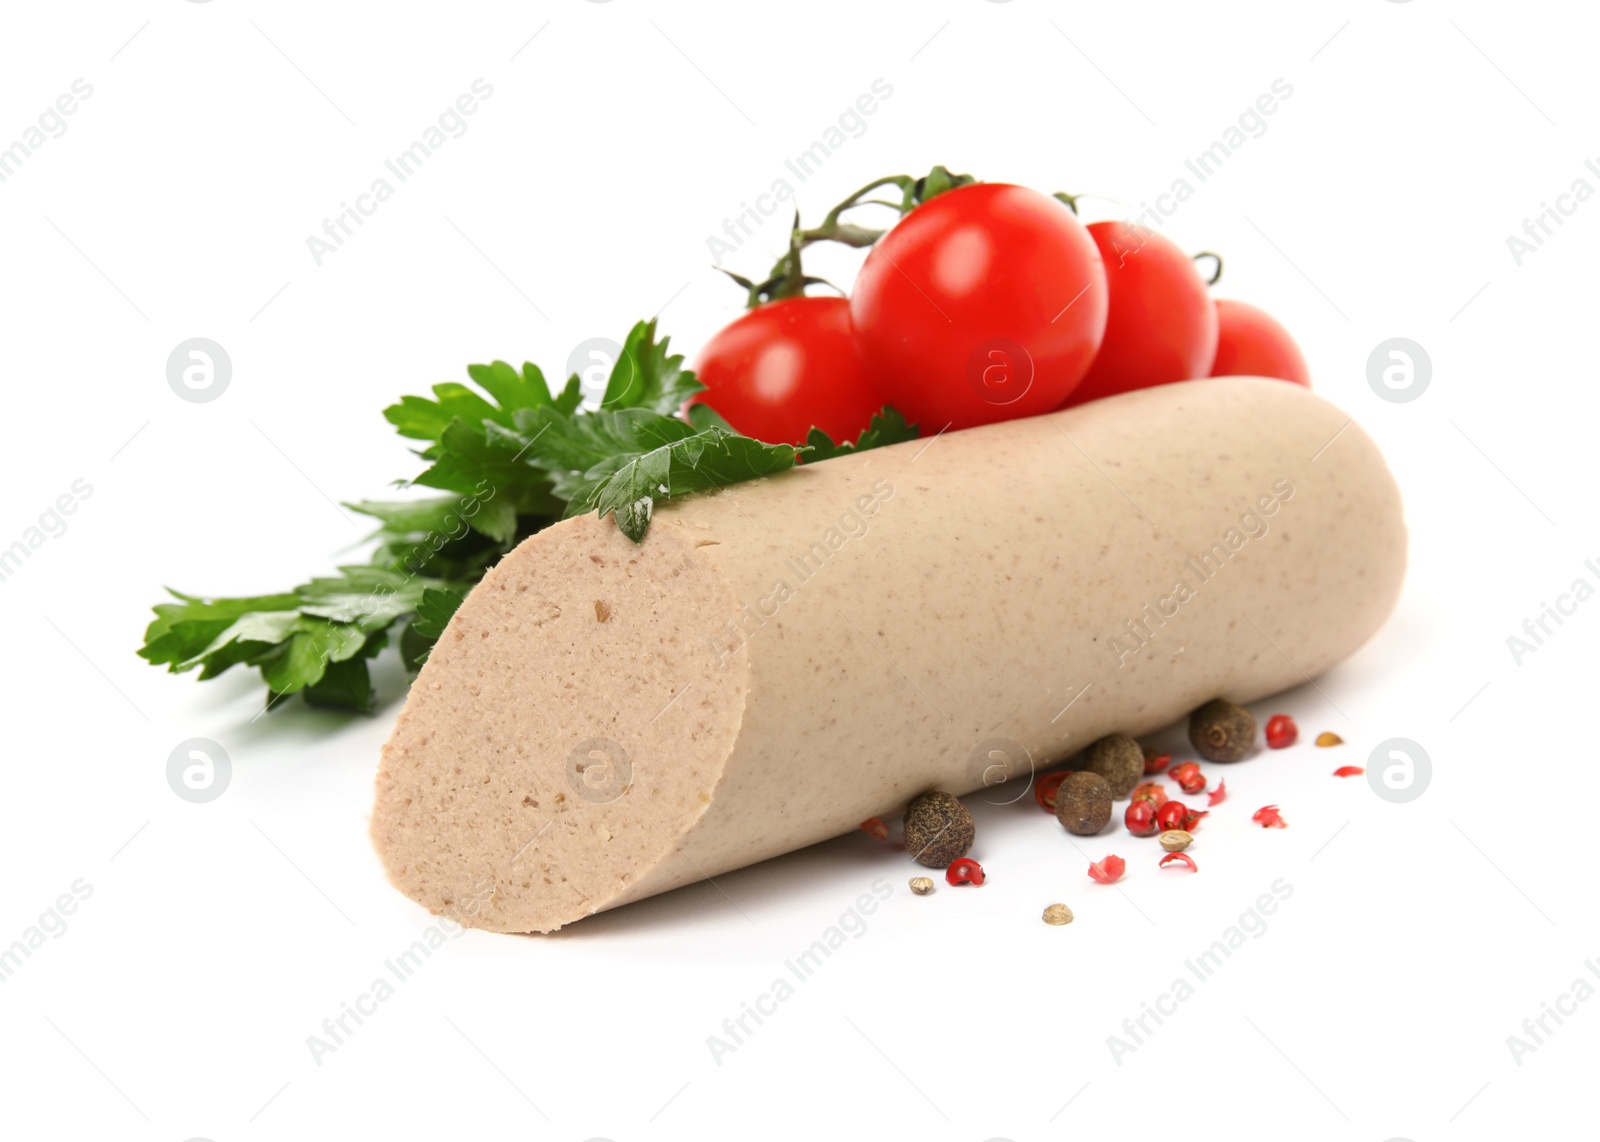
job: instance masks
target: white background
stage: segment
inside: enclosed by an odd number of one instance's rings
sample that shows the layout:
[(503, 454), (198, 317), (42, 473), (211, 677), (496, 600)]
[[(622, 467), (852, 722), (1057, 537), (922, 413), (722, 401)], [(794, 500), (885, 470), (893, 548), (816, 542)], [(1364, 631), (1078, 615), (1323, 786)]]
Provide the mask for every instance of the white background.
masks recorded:
[[(1355, 1), (1113, 4), (1016, 3), (294, 4), (139, 2), (8, 6), (0, 32), (0, 147), (82, 76), (94, 93), (0, 190), (5, 431), (2, 547), (81, 477), (93, 495), (1, 588), (7, 778), (0, 816), (0, 944), (16, 939), (80, 877), (94, 892), (0, 989), (0, 1130), (25, 1138), (231, 1139), (417, 1136), (461, 1128), (496, 1137), (1100, 1137), (1126, 1133), (1343, 1139), (1541, 1137), (1588, 1108), (1600, 1002), (1587, 1002), (1519, 1065), (1506, 1042), (1600, 957), (1591, 875), (1592, 708), (1600, 603), (1586, 604), (1519, 666), (1505, 640), (1600, 558), (1591, 497), (1597, 201), (1588, 202), (1518, 267), (1505, 239), (1600, 160), (1587, 5)], [(257, 721), (258, 679), (169, 678), (133, 656), (161, 585), (235, 595), (282, 589), (332, 564), (364, 531), (338, 507), (418, 468), (378, 413), (392, 399), (497, 356), (561, 372), (572, 346), (656, 312), (684, 350), (736, 315), (741, 296), (709, 268), (707, 240), (881, 76), (894, 94), (798, 193), (809, 220), (870, 177), (943, 163), (988, 179), (1104, 194), (1089, 214), (1135, 214), (1280, 76), (1295, 94), (1163, 227), (1182, 245), (1227, 255), (1221, 293), (1263, 303), (1296, 332), (1320, 389), (1380, 440), (1405, 493), (1413, 559), (1401, 608), (1371, 645), (1323, 680), (1260, 705), (1349, 744), (1262, 756), (1227, 772), (1232, 797), (1200, 831), (1198, 876), (1155, 871), (1148, 844), (1105, 838), (1075, 847), (1030, 803), (976, 808), (987, 886), (910, 897), (905, 856), (857, 835), (532, 939), (469, 932), (444, 947), (320, 1066), (306, 1044), (433, 921), (388, 885), (366, 837), (373, 770), (404, 685), (389, 661), (377, 715), (354, 720), (293, 705)], [(481, 76), (494, 94), (438, 154), (319, 268), (305, 241)], [(738, 1050), (714, 1063), (707, 1040), (881, 876), (894, 897)], [(1279, 877), (1294, 894), (1193, 999), (1119, 1066), (1106, 1043)], [(1423, 744), (1435, 770), (1422, 797), (1397, 806), (1329, 773), (1397, 735)], [(1411, 404), (1381, 401), (1366, 382), (1368, 353), (1394, 335), (1420, 342), (1433, 362), (1432, 386)], [(168, 352), (196, 335), (226, 346), (234, 377), (220, 400), (186, 404), (166, 384)], [(168, 752), (197, 735), (224, 744), (233, 782), (218, 801), (193, 806), (167, 788)], [(1091, 885), (1082, 869), (1105, 849), (1135, 855), (1121, 891)], [(729, 261), (759, 274), (782, 244), (779, 217)], [(1280, 803), (1289, 829), (1256, 830), (1247, 814)], [(1078, 914), (1065, 929), (1038, 921), (1056, 899)], [(817, 264), (848, 282), (851, 257)]]

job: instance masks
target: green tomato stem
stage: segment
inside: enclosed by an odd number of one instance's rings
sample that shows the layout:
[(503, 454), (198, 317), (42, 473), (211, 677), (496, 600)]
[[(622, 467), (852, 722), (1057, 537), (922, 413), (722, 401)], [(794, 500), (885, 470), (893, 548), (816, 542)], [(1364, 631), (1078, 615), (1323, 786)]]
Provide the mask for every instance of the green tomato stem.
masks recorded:
[[(954, 174), (940, 164), (921, 178), (903, 174), (886, 176), (868, 183), (829, 210), (819, 225), (808, 229), (801, 228), (797, 211), (786, 252), (774, 265), (765, 280), (755, 284), (730, 273), (732, 278), (747, 289), (747, 307), (753, 309), (766, 302), (803, 295), (808, 284), (825, 284), (838, 289), (822, 279), (808, 277), (803, 271), (801, 250), (818, 242), (832, 241), (854, 248), (869, 248), (890, 229), (864, 227), (843, 218), (846, 212), (861, 206), (873, 205), (896, 210), (901, 218), (939, 193), (978, 181), (970, 175)], [(891, 185), (900, 191), (900, 201), (869, 197), (874, 192)]]

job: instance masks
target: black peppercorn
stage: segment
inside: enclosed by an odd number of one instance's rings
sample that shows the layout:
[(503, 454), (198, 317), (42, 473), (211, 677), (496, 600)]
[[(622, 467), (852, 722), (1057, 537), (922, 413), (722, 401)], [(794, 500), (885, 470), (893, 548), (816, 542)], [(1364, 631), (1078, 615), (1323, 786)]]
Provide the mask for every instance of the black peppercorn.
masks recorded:
[(1222, 699), (1216, 699), (1200, 707), (1191, 714), (1188, 732), (1190, 742), (1202, 757), (1212, 762), (1235, 762), (1244, 757), (1254, 744), (1257, 726), (1254, 718), (1246, 709)]
[(1111, 821), (1112, 801), (1111, 788), (1104, 778), (1089, 771), (1077, 771), (1068, 774), (1061, 782), (1056, 795), (1056, 814), (1059, 822), (1071, 833), (1084, 836), (1095, 835)]
[(968, 811), (954, 795), (939, 791), (930, 791), (912, 799), (906, 810), (903, 823), (906, 849), (916, 861), (930, 868), (945, 868), (968, 853), (975, 839), (975, 825)]
[(1142, 748), (1129, 736), (1118, 733), (1106, 736), (1092, 743), (1085, 752), (1083, 768), (1104, 778), (1110, 789), (1114, 800), (1126, 799), (1143, 778), (1144, 760)]

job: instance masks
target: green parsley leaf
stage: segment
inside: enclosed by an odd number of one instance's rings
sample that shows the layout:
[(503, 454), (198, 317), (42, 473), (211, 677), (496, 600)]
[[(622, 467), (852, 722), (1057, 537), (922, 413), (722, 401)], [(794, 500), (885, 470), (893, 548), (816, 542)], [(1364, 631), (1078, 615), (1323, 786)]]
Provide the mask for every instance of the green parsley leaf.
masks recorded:
[(451, 618), (464, 600), (465, 590), (429, 587), (424, 590), (415, 615), (401, 635), (401, 655), (407, 669), (414, 672), (425, 662), (432, 648), (447, 627)]
[(428, 583), (390, 570), (368, 566), (341, 567), (339, 577), (317, 578), (296, 590), (300, 600), (300, 613), (354, 625), (368, 632), (385, 630), (397, 619), (413, 613), (426, 591)]
[(342, 568), (339, 575), (313, 579), (290, 594), (232, 599), (205, 599), (173, 593), (181, 602), (158, 605), (139, 655), (178, 674), (200, 668), (202, 680), (212, 678), (236, 665), (256, 666), (276, 697), (318, 686), (335, 666), (353, 661), (334, 675), (333, 689), (319, 696), (326, 704), (347, 705), (360, 691), (351, 680), (358, 666), (364, 677), (367, 669), (357, 656), (369, 657), (385, 644), (386, 632), (398, 621), (414, 612), (430, 589), (448, 588), (439, 580), (422, 579), (371, 565)]
[(330, 664), (352, 659), (362, 651), (367, 637), (360, 628), (350, 624), (332, 622), (312, 616), (300, 615), (276, 647), (252, 661), (260, 668), (269, 690), (278, 693), (296, 692), (321, 680)]
[(384, 414), (401, 435), (409, 438), (437, 442), (447, 427), (456, 420), (476, 424), (495, 417), (498, 410), (465, 385), (451, 382), (433, 386), (434, 400), (417, 396), (405, 396), (397, 403), (385, 409)]
[(358, 659), (350, 659), (329, 665), (318, 681), (305, 687), (303, 693), (306, 702), (313, 706), (369, 713), (373, 703), (373, 689), (369, 672), (364, 662)]
[(854, 444), (847, 441), (835, 444), (828, 434), (814, 427), (808, 432), (807, 443), (810, 449), (804, 460), (809, 464), (843, 455), (916, 439), (919, 435), (918, 426), (907, 423), (903, 415), (889, 405), (872, 416), (868, 428), (863, 430)]
[(532, 461), (549, 474), (555, 495), (568, 501), (566, 515), (580, 514), (588, 508), (573, 505), (604, 473), (588, 475), (598, 465), (611, 464), (611, 471), (635, 455), (693, 434), (696, 430), (689, 423), (638, 408), (613, 411), (601, 410), (567, 418), (545, 411), (521, 418)]
[[(433, 386), (430, 396), (406, 396), (383, 411), (402, 437), (419, 442), (425, 471), (397, 486), (420, 485), (444, 494), (403, 501), (362, 500), (346, 506), (377, 521), (369, 564), (343, 567), (282, 594), (229, 598), (184, 595), (156, 605), (139, 655), (175, 673), (194, 671), (207, 680), (241, 664), (261, 671), (270, 704), (298, 692), (313, 706), (370, 711), (374, 698), (368, 663), (397, 633), (401, 658), (408, 671), (418, 670), (474, 583), (514, 545), (562, 518), (590, 510), (613, 517), (628, 537), (642, 542), (657, 501), (783, 471), (809, 448), (766, 444), (738, 434), (710, 408), (697, 404), (680, 420), (683, 403), (704, 389), (649, 321), (634, 325), (610, 377), (601, 410), (585, 411), (577, 376), (553, 394), (537, 367), (496, 361), (467, 368), (472, 384), (446, 383)], [(876, 419), (854, 448), (886, 442), (897, 429)], [(830, 455), (851, 449), (823, 438)]]
[[(525, 362), (521, 374), (506, 362), (497, 360), (488, 365), (468, 365), (468, 376), (495, 399), (500, 413), (514, 412), (518, 409), (553, 405), (553, 399), (542, 372), (533, 364)], [(506, 423), (492, 412), (487, 418)]]
[(360, 501), (345, 506), (380, 520), (383, 524), (367, 538), (377, 544), (371, 560), (372, 565), (423, 578), (474, 581), (509, 548), (504, 542), (492, 539), (471, 527), (472, 517), (492, 505), (498, 493), (484, 497), (442, 496), (403, 502)]
[(431, 587), (424, 590), (416, 615), (411, 625), (419, 635), (434, 640), (441, 636), (455, 612), (464, 600), (464, 594), (450, 589), (436, 589)]
[(347, 502), (343, 506), (381, 521), (383, 532), (399, 534), (416, 534), (445, 529), (451, 522), (460, 498), (453, 496), (440, 496), (423, 499), (404, 501), (367, 501)]
[[(801, 450), (789, 445), (771, 445), (715, 427), (696, 432), (690, 426), (662, 418), (663, 423), (638, 424), (637, 440), (640, 447), (656, 444), (630, 456), (612, 457), (591, 468), (584, 476), (589, 486), (578, 489), (568, 508), (569, 515), (593, 509), (602, 517), (611, 513), (622, 532), (636, 543), (643, 542), (657, 502), (675, 496), (717, 488), (790, 469)], [(665, 428), (666, 424), (678, 424), (687, 435), (676, 435)]]
[(630, 332), (614, 366), (601, 405), (602, 410), (613, 411), (628, 408), (645, 408), (665, 416), (675, 416), (685, 401), (706, 388), (683, 365), (683, 355), (669, 355), (667, 338), (655, 341), (656, 320), (637, 323)]
[(731, 431), (736, 431), (728, 421), (714, 409), (705, 403), (695, 403), (687, 408), (687, 415), (690, 423), (697, 429), (703, 429), (713, 427), (718, 427)]
[(181, 669), (190, 669), (199, 656), (240, 617), (251, 613), (292, 610), (298, 603), (298, 595), (287, 594), (230, 599), (208, 600), (168, 590), (180, 602), (157, 604), (153, 609), (157, 617), (146, 629), (144, 646), (138, 653), (153, 664), (166, 665), (174, 672), (178, 672), (180, 663), (191, 663)]
[(465, 385), (449, 383), (433, 386), (434, 399), (406, 396), (383, 413), (403, 436), (431, 442), (420, 454), (433, 463), (410, 482), (454, 493), (479, 503), (477, 510), (462, 509), (469, 527), (508, 550), (518, 536), (520, 516), (532, 516), (544, 520), (540, 527), (561, 517), (563, 504), (553, 498), (546, 478), (528, 463), (521, 440), (506, 433), (515, 426), (517, 415), (543, 409), (570, 416), (582, 398), (574, 377), (560, 394), (552, 396), (541, 371), (530, 362), (519, 372), (504, 361), (468, 366), (469, 376), (493, 399), (492, 403)]
[(434, 399), (409, 395), (384, 410), (384, 415), (402, 436), (437, 443), (454, 420), (481, 427), (488, 420), (510, 428), (517, 409), (566, 405), (569, 411), (577, 405), (577, 385), (571, 382), (561, 396), (552, 396), (541, 371), (532, 363), (525, 363), (520, 373), (506, 362), (496, 361), (488, 365), (468, 365), (468, 376), (495, 400), (490, 402), (467, 386), (453, 382), (437, 384), (432, 389)]

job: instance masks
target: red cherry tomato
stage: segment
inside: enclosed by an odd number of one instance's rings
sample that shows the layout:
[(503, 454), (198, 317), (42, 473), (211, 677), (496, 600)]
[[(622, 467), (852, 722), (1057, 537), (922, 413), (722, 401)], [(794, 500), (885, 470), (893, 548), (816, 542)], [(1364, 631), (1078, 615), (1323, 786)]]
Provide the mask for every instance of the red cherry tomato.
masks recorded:
[(710, 406), (740, 432), (767, 442), (802, 444), (810, 427), (820, 427), (836, 441), (855, 439), (882, 405), (867, 381), (866, 368), (850, 326), (849, 303), (842, 297), (797, 297), (770, 302), (742, 315), (714, 335), (701, 352), (693, 370), (708, 390), (692, 399)]
[(975, 184), (948, 191), (915, 208), (875, 245), (860, 272), (850, 298), (850, 313), (881, 399), (921, 425), (925, 434), (1042, 413), (1057, 408), (1083, 377), (1101, 343), (1106, 324), (1107, 284), (1100, 254), (1088, 232), (1062, 203), (1027, 188), (1004, 184)]
[(1066, 402), (1072, 406), (1117, 393), (1205, 376), (1216, 354), (1218, 335), (1217, 308), (1191, 257), (1163, 235), (1119, 221), (1102, 221), (1087, 227), (1103, 258), (1109, 291), (1109, 311), (1104, 340), (1087, 374)]
[(1209, 376), (1261, 376), (1282, 379), (1310, 387), (1310, 378), (1304, 357), (1285, 328), (1267, 313), (1247, 303), (1228, 299), (1217, 299), (1216, 304), (1219, 331), (1216, 356), (1209, 371)]

